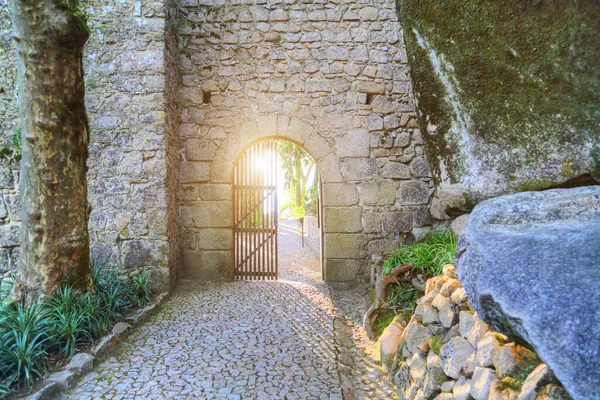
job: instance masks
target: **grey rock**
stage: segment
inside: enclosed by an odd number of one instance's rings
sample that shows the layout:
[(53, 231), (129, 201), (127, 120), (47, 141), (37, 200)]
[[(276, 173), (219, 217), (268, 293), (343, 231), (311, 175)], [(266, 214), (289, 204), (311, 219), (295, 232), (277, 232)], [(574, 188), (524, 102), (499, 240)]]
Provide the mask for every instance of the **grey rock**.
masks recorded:
[(489, 367), (493, 365), (493, 358), (496, 351), (500, 348), (500, 344), (493, 332), (487, 332), (484, 336), (477, 344), (477, 358), (481, 366), (485, 367)]
[(518, 365), (517, 352), (516, 353), (515, 343), (511, 343), (501, 347), (494, 353), (493, 358), (493, 365), (495, 369), (498, 376), (503, 377), (507, 376), (513, 373), (516, 369)]
[(421, 352), (416, 352), (411, 358), (406, 361), (410, 369), (410, 373), (413, 383), (419, 387), (423, 387), (426, 373), (427, 373), (427, 359)]
[(480, 203), (473, 211), (468, 224), (460, 239), (455, 263), (459, 277), (478, 315), (496, 330), (508, 335), (516, 335), (532, 345), (540, 357), (547, 363), (570, 394), (575, 398), (584, 400), (595, 399), (597, 394), (594, 388), (600, 387), (600, 316), (596, 311), (600, 304), (600, 186), (521, 193), (497, 198)]
[(454, 379), (458, 379), (459, 378), (464, 367), (466, 366), (467, 362), (474, 352), (473, 348), (463, 337), (455, 337), (441, 347), (440, 352), (440, 356), (442, 360), (442, 367), (445, 374)]
[(456, 382), (452, 389), (452, 393), (454, 397), (454, 400), (469, 400), (471, 397), (470, 393), (471, 389), (471, 380), (467, 380), (464, 376), (461, 376)]
[(91, 351), (94, 356), (99, 359), (104, 359), (113, 352), (116, 347), (116, 338), (114, 334), (109, 334), (100, 341), (97, 345), (93, 347)]
[(72, 372), (76, 376), (85, 374), (89, 372), (93, 369), (93, 365), (95, 357), (90, 354), (86, 353), (78, 353), (72, 357), (71, 361), (66, 365), (65, 370)]
[(427, 372), (424, 380), (423, 387), (423, 392), (424, 396), (428, 399), (432, 398), (441, 391), (442, 384), (446, 382), (448, 378), (445, 374), (441, 365), (441, 358), (432, 351), (430, 351), (427, 357)]
[(518, 400), (535, 400), (540, 390), (548, 384), (555, 382), (555, 376), (545, 363), (543, 363), (538, 366), (528, 375), (521, 388), (521, 392), (519, 393)]
[(26, 399), (29, 400), (51, 400), (56, 398), (61, 392), (61, 387), (59, 383), (55, 382), (47, 382), (43, 387), (33, 394)]
[(398, 198), (401, 203), (405, 205), (424, 204), (428, 202), (429, 198), (429, 187), (425, 182), (417, 181), (402, 182), (398, 191)]
[(494, 371), (490, 369), (486, 368), (477, 367), (474, 372), (472, 379), (470, 394), (476, 400), (487, 400), (490, 392), (490, 389), (495, 383), (498, 379)]
[(458, 217), (452, 221), (451, 226), (452, 231), (458, 236), (463, 232), (470, 217), (470, 214), (465, 214)]
[(75, 375), (70, 371), (65, 370), (51, 374), (47, 379), (48, 382), (56, 382), (60, 387), (62, 391), (65, 391), (71, 387), (74, 383), (76, 379)]

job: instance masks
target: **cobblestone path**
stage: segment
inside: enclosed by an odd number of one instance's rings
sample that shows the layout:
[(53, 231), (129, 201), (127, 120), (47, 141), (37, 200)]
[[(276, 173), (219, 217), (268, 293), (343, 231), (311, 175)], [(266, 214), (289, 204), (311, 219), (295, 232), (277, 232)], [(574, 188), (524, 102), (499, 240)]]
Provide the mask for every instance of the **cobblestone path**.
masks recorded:
[[(362, 298), (357, 291), (335, 291), (319, 280), (320, 272), (318, 257), (308, 248), (298, 248), (300, 238), (291, 226), (282, 227), (280, 242), (280, 262), (281, 280), (277, 282), (251, 282), (201, 283), (184, 281), (158, 314), (140, 327), (121, 344), (116, 353), (84, 378), (64, 398), (73, 399), (163, 399), (201, 398), (206, 399), (332, 399), (352, 398), (351, 392), (358, 398), (393, 398), (393, 392), (381, 379), (381, 374), (370, 354), (373, 345), (368, 345), (357, 324), (364, 309)], [(354, 313), (346, 313), (343, 309), (352, 309)]]

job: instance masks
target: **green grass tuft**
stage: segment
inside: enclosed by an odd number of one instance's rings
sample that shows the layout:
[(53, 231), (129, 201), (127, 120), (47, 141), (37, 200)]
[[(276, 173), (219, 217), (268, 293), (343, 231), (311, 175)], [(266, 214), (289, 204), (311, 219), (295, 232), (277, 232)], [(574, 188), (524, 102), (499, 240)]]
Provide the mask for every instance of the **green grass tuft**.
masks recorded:
[(383, 262), (382, 274), (388, 274), (392, 269), (401, 264), (414, 264), (413, 270), (421, 270), (425, 278), (441, 275), (443, 265), (451, 263), (456, 252), (458, 239), (451, 230), (440, 230), (436, 229), (425, 237), (423, 241), (398, 248)]

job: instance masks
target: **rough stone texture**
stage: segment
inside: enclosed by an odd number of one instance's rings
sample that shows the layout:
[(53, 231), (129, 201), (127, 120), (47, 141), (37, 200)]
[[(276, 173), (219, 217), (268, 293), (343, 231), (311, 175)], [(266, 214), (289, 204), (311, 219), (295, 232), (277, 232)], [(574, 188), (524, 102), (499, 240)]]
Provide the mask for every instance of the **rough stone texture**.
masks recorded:
[(490, 389), (498, 379), (494, 371), (490, 369), (477, 367), (474, 372), (470, 391), (471, 395), (476, 400), (487, 400), (490, 392)]
[[(267, 138), (287, 139), (303, 146), (316, 161), (323, 186), (324, 224), (325, 280), (353, 280), (367, 264), (384, 230), (387, 239), (398, 241), (402, 233), (409, 232), (417, 225), (412, 223), (428, 203), (432, 187), (429, 171), (421, 164), (424, 151), (415, 117), (402, 31), (395, 14), (393, 0), (356, 2), (284, 2), (272, 0), (259, 2), (227, 2), (207, 0), (183, 2), (179, 26), (181, 83), (179, 89), (181, 120), (179, 131), (183, 181), (179, 188), (179, 213), (188, 240), (184, 243), (186, 274), (201, 277), (228, 276), (219, 270), (231, 266), (220, 261), (218, 266), (201, 263), (202, 231), (209, 227), (198, 222), (210, 206), (195, 194), (215, 184), (228, 184), (236, 161), (242, 152), (256, 141)], [(219, 204), (230, 214), (231, 206), (228, 198), (210, 201)], [(413, 184), (406, 195), (399, 188), (398, 180)], [(229, 220), (212, 227), (231, 229)], [(231, 240), (218, 251), (231, 251)], [(206, 273), (194, 272), (200, 268)]]
[[(177, 37), (173, 33), (177, 7), (174, 0), (162, 0), (117, 2), (109, 0), (85, 1), (81, 5), (90, 17), (89, 26), (92, 33), (83, 53), (86, 89), (86, 103), (90, 125), (90, 138), (88, 168), (88, 189), (91, 211), (89, 224), (92, 257), (102, 262), (118, 263), (125, 266), (128, 274), (135, 274), (142, 266), (151, 273), (156, 291), (165, 291), (177, 276), (177, 269), (180, 264), (177, 213), (174, 204), (177, 182), (173, 177), (177, 172), (176, 121), (172, 99), (173, 85), (178, 81), (177, 54), (168, 50), (177, 48)], [(11, 136), (18, 132), (16, 100), (14, 96), (14, 52), (11, 39), (7, 0), (1, 0), (0, 5), (0, 133), (0, 146), (11, 148)], [(20, 204), (17, 186), (19, 165), (10, 152), (2, 151), (0, 158), (0, 188), (5, 201), (0, 201), (0, 219), (3, 223), (20, 224)], [(18, 256), (18, 242), (2, 246), (9, 254), (11, 269)], [(132, 251), (153, 254), (131, 265)], [(6, 205), (9, 212), (2, 221)]]
[[(443, 267), (444, 275), (427, 279), (425, 295), (418, 300), (415, 312), (405, 331), (405, 340), (399, 345), (390, 375), (394, 376), (399, 398), (416, 400), (417, 398), (467, 400), (475, 398), (490, 400), (517, 400), (520, 386), (535, 388), (524, 393), (531, 397), (546, 390), (553, 395), (561, 396), (563, 388), (544, 371), (550, 371), (536, 366), (543, 365), (536, 354), (499, 333), (490, 329), (477, 315), (458, 280), (454, 266), (449, 263)], [(435, 312), (435, 308), (442, 308), (451, 301), (454, 305), (456, 319), (449, 328), (444, 325), (442, 313)]]
[[(574, 189), (524, 193), (496, 198), (479, 204), (472, 214), (467, 227), (460, 239), (457, 255), (457, 272), (474, 306), (481, 318), (503, 333), (519, 336), (532, 346), (553, 371), (572, 396), (579, 399), (593, 399), (597, 394), (593, 388), (600, 387), (600, 321), (596, 310), (600, 302), (600, 187), (585, 187)], [(561, 321), (561, 324), (549, 324), (548, 321)]]
[(477, 2), (422, 0), (397, 0), (400, 18), (406, 33), (405, 37), (422, 126), (427, 132), (423, 136), (444, 209), (455, 215), (464, 212), (483, 199), (513, 192), (548, 188), (589, 172), (600, 180), (600, 127), (595, 123), (600, 113), (600, 75), (597, 68), (600, 51), (600, 8), (592, 1), (582, 5), (572, 2), (540, 2), (534, 6), (515, 0), (499, 3), (493, 1)]

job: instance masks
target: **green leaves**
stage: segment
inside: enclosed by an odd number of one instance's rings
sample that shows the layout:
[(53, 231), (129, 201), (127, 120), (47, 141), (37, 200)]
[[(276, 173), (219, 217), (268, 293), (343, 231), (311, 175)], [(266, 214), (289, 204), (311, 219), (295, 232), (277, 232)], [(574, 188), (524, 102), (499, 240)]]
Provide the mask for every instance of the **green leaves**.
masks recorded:
[(37, 380), (46, 373), (49, 356), (54, 359), (69, 358), (82, 346), (91, 345), (112, 327), (119, 319), (124, 309), (133, 305), (143, 307), (149, 302), (151, 294), (150, 287), (151, 281), (146, 271), (141, 272), (132, 279), (127, 279), (121, 275), (121, 270), (115, 266), (104, 264), (94, 264), (92, 268), (93, 290), (82, 293), (67, 285), (63, 286), (53, 295), (46, 298), (40, 303), (27, 308), (19, 304), (8, 304), (4, 302), (12, 288), (12, 279), (5, 278), (0, 287), (0, 397), (10, 394), (14, 390), (31, 389)]
[(414, 264), (413, 269), (421, 270), (425, 277), (432, 277), (441, 274), (443, 265), (451, 263), (457, 248), (457, 238), (451, 230), (438, 230), (436, 229), (424, 238), (422, 242), (416, 243), (398, 248), (384, 262), (382, 270), (382, 274), (387, 274), (396, 266), (402, 264)]

